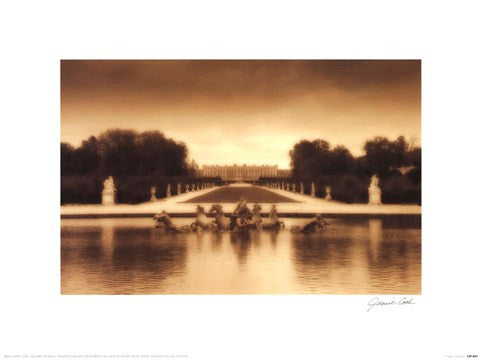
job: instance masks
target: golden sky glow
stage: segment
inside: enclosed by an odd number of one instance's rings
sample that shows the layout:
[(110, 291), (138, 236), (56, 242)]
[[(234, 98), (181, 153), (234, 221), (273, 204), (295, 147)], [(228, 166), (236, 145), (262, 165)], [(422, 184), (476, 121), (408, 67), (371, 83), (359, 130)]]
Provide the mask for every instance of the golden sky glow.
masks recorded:
[(378, 135), (394, 138), (400, 135), (420, 139), (421, 134), (420, 61), (413, 60), (405, 61), (137, 61), (86, 61), (64, 60), (61, 64), (61, 139), (76, 146), (91, 135), (97, 135), (109, 128), (123, 128), (139, 130), (159, 130), (167, 136), (186, 143), (190, 151), (190, 156), (200, 164), (276, 164), (287, 169), (289, 162), (288, 152), (299, 139), (323, 138), (333, 145), (343, 144), (355, 155), (361, 155), (364, 141)]

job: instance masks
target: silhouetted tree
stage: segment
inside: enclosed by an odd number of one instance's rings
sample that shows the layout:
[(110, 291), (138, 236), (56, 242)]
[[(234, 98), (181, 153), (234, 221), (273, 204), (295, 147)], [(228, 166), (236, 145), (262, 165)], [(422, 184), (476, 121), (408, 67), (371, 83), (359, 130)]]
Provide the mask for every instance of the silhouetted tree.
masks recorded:
[(104, 173), (115, 176), (136, 175), (177, 176), (188, 175), (188, 170), (186, 160), (188, 153), (187, 147), (182, 142), (178, 143), (171, 139), (167, 139), (163, 134), (157, 131), (152, 131), (144, 132), (139, 134), (135, 131), (131, 130), (125, 130), (116, 129), (109, 130), (101, 134), (98, 141), (98, 145), (101, 163)]
[(140, 165), (139, 161), (140, 157), (139, 150), (137, 144), (137, 132), (132, 130), (112, 129), (114, 130), (108, 130), (99, 136), (99, 146), (102, 163), (105, 173), (115, 176), (135, 175)]
[(341, 145), (336, 147), (330, 152), (329, 159), (329, 174), (336, 175), (351, 173), (353, 169), (354, 163), (354, 159), (352, 155), (348, 149)]
[(62, 142), (61, 143), (61, 151), (60, 149), (61, 155), (61, 175), (63, 176), (72, 174), (74, 165), (74, 156), (75, 151), (74, 147), (68, 143)]
[(79, 148), (75, 152), (75, 159), (76, 173), (83, 174), (90, 174), (95, 172), (98, 170), (100, 162), (99, 146), (98, 141), (95, 136), (91, 136), (88, 140), (84, 140)]
[(376, 137), (372, 140), (365, 142), (364, 149), (366, 153), (366, 160), (368, 169), (371, 174), (376, 174), (383, 178), (384, 177), (388, 176), (395, 167), (406, 165), (407, 161), (407, 151), (408, 145), (403, 136), (399, 136), (396, 141), (390, 141), (384, 137)]
[(176, 142), (171, 139), (167, 139), (163, 134), (157, 131), (150, 131), (139, 134), (138, 141), (140, 160), (140, 167), (139, 172), (146, 175), (154, 174), (157, 176), (179, 176), (186, 175), (188, 172), (186, 161), (188, 151), (185, 144)]
[(421, 148), (417, 147), (410, 149), (407, 154), (407, 158), (408, 164), (409, 165), (417, 167), (421, 167)]
[(293, 146), (295, 147), (289, 152), (291, 160), (290, 164), (292, 169), (292, 173), (294, 177), (311, 179), (328, 173), (330, 162), (330, 144), (324, 140), (317, 139), (313, 141), (303, 140)]

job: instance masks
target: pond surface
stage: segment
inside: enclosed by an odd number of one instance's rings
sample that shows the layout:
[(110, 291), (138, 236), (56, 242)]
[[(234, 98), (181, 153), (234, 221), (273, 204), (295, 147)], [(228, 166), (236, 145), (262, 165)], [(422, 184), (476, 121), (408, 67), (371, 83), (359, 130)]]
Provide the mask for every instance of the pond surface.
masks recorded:
[[(382, 218), (343, 218), (327, 219), (330, 224), (323, 232), (306, 235), (292, 233), (288, 230), (278, 231), (251, 231), (247, 234), (210, 232), (178, 234), (166, 234), (153, 227), (153, 220), (140, 218), (108, 219), (61, 219), (61, 290), (63, 294), (421, 294), (421, 217), (389, 216)], [(283, 219), (287, 228), (304, 223), (307, 219)], [(177, 224), (190, 224), (194, 219), (172, 219)]]

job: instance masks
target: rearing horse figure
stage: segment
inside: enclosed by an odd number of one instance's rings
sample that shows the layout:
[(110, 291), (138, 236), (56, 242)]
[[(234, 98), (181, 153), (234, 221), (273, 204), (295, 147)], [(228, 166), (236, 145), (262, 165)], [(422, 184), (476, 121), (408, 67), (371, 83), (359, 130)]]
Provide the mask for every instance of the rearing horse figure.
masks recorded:
[(196, 214), (197, 214), (195, 222), (194, 222), (190, 225), (190, 229), (193, 230), (204, 230), (211, 229), (213, 226), (212, 222), (209, 220), (206, 214), (204, 207), (200, 205), (197, 205), (197, 209)]
[(270, 229), (275, 230), (284, 229), (285, 225), (282, 221), (280, 221), (277, 214), (276, 205), (272, 204), (269, 216), (266, 220), (262, 221), (259, 226), (262, 229)]
[(253, 214), (251, 220), (252, 223), (256, 225), (255, 226), (257, 229), (261, 227), (260, 226), (263, 220), (262, 219), (260, 213), (262, 209), (262, 206), (259, 204), (257, 203), (253, 205)]
[(214, 226), (217, 231), (226, 231), (230, 229), (230, 221), (229, 219), (225, 217), (223, 210), (223, 206), (219, 204), (213, 204), (210, 209), (209, 212), (214, 214), (215, 218), (213, 222)]

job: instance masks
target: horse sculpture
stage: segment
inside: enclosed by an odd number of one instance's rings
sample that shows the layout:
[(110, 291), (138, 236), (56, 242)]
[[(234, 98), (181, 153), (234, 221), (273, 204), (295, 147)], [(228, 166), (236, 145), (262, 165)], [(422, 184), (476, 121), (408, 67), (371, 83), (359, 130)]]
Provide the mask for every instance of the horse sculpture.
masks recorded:
[(259, 204), (257, 203), (253, 205), (253, 214), (251, 220), (252, 223), (256, 225), (254, 226), (258, 229), (263, 220), (262, 220), (260, 212), (261, 212), (262, 208), (263, 207)]
[(165, 210), (164, 209), (161, 213), (154, 215), (155, 227), (167, 232), (186, 232), (190, 230), (190, 227), (186, 225), (184, 226), (179, 227), (173, 224), (173, 222)]
[(225, 216), (223, 210), (223, 206), (219, 204), (213, 204), (208, 212), (214, 214), (215, 218), (213, 222), (215, 230), (220, 231), (225, 231), (230, 230), (230, 220), (226, 217)]
[(259, 225), (259, 228), (264, 229), (273, 230), (277, 230), (284, 229), (285, 225), (282, 221), (280, 221), (277, 214), (276, 205), (272, 204), (269, 216), (266, 220), (262, 221)]
[(323, 230), (328, 224), (321, 214), (317, 214), (315, 217), (302, 226), (292, 226), (291, 231), (291, 232), (298, 233), (311, 233), (315, 232), (319, 230)]
[(214, 227), (212, 222), (208, 219), (206, 212), (203, 206), (199, 205), (197, 205), (197, 210), (196, 214), (197, 214), (195, 222), (194, 222), (190, 225), (190, 229), (194, 231), (199, 230), (206, 230), (211, 229)]

